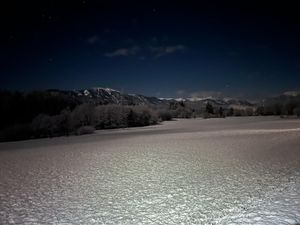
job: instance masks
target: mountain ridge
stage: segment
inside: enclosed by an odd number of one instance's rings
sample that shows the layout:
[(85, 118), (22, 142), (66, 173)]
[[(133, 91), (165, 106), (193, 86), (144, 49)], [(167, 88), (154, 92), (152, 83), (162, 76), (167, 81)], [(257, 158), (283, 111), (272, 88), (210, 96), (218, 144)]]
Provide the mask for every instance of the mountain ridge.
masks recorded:
[(151, 96), (147, 96), (139, 94), (131, 94), (110, 88), (104, 87), (95, 87), (91, 88), (83, 89), (78, 89), (70, 91), (74, 96), (78, 97), (84, 101), (90, 101), (94, 102), (98, 104), (109, 104), (132, 105), (158, 105), (163, 104), (163, 105), (167, 104), (171, 102), (177, 102), (194, 103), (205, 104), (210, 103), (215, 106), (220, 106), (229, 107), (234, 105), (241, 106), (247, 106), (251, 107), (255, 104), (250, 103), (249, 101), (236, 98), (231, 98), (227, 97), (221, 98), (221, 97), (189, 98), (159, 98)]

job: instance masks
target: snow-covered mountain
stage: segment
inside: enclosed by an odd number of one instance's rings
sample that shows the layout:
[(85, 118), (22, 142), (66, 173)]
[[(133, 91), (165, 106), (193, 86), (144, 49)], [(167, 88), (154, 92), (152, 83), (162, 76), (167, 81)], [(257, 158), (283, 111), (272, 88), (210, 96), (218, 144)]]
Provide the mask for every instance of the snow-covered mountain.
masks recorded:
[(199, 97), (187, 98), (164, 98), (150, 97), (138, 94), (130, 94), (113, 89), (109, 88), (98, 87), (94, 87), (94, 88), (74, 90), (70, 91), (48, 90), (53, 94), (62, 94), (62, 95), (74, 98), (78, 101), (83, 102), (91, 102), (97, 104), (109, 104), (132, 105), (166, 105), (172, 102), (184, 102), (188, 104), (206, 105), (208, 102), (214, 106), (233, 107), (249, 107), (254, 106), (249, 101), (232, 98), (210, 97), (201, 98)]
[(50, 90), (53, 92), (60, 92), (77, 99), (82, 102), (92, 102), (98, 104), (109, 104), (132, 105), (154, 105), (163, 104), (165, 101), (159, 99), (155, 97), (150, 97), (142, 95), (136, 94), (132, 94), (124, 93), (120, 91), (109, 88), (95, 87), (94, 88), (74, 90), (70, 91), (68, 91)]
[(222, 106), (226, 107), (237, 106), (245, 106), (245, 107), (249, 106), (249, 107), (253, 106), (253, 104), (245, 100), (242, 100), (234, 98), (224, 97), (226, 98), (214, 97), (203, 97), (205, 98), (198, 97), (195, 97), (191, 98), (160, 98), (160, 100), (175, 101), (179, 102), (194, 103), (194, 104), (197, 103), (205, 105), (208, 103), (212, 104), (214, 106)]

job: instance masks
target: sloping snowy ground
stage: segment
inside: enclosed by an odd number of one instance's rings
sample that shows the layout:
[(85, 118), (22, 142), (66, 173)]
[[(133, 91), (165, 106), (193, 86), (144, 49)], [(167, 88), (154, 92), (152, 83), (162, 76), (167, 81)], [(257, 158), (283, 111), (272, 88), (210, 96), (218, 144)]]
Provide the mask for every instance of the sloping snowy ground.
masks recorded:
[(94, 135), (76, 137), (36, 140), (14, 143), (2, 143), (0, 154), (0, 224), (277, 224), (295, 224), (300, 222), (300, 129), (300, 120), (280, 120), (273, 118), (230, 118), (222, 120), (181, 120), (154, 127), (99, 132)]

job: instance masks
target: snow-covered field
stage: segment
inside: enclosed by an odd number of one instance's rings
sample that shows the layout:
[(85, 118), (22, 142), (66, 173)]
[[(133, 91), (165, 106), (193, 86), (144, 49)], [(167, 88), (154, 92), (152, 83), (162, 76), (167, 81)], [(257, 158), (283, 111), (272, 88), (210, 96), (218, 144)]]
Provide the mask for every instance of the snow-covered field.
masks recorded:
[(210, 119), (206, 120), (195, 119), (166, 122), (161, 125), (150, 127), (100, 131), (95, 134), (77, 137), (65, 137), (0, 144), (0, 224), (213, 224), (296, 224), (300, 222), (300, 120), (291, 120), (272, 117), (250, 117), (244, 118)]

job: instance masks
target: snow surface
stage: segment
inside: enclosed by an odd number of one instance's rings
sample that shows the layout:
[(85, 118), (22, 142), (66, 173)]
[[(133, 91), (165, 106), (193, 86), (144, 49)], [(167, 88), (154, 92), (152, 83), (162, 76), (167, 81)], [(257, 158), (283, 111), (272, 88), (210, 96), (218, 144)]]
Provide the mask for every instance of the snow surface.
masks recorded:
[(158, 126), (102, 131), (92, 135), (35, 140), (0, 144), (0, 209), (0, 224), (277, 224), (295, 224), (300, 223), (300, 120), (283, 120), (272, 117), (251, 117), (243, 118), (210, 119), (206, 120), (194, 119), (168, 122)]

